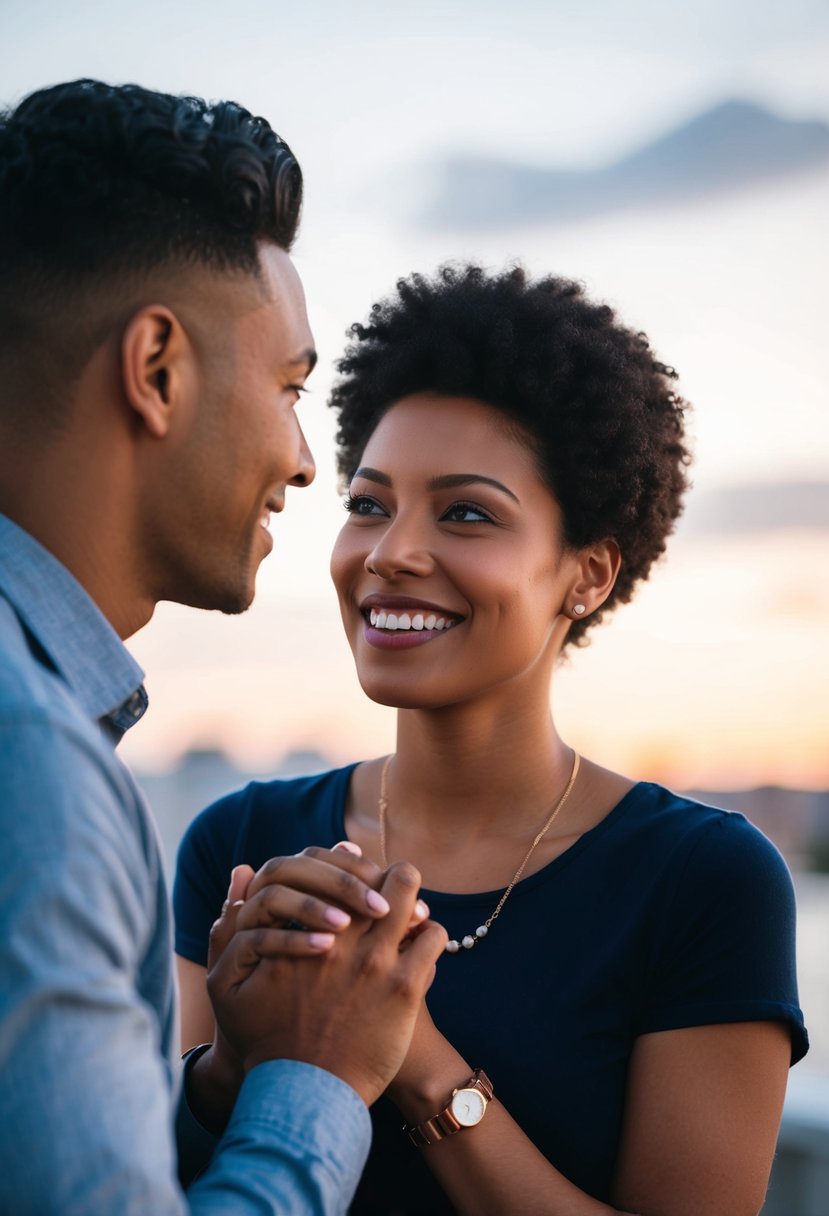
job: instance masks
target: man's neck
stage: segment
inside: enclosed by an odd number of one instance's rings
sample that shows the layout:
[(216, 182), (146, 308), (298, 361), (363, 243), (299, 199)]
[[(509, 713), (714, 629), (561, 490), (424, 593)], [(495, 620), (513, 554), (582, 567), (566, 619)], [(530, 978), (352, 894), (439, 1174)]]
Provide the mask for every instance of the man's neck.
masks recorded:
[(142, 586), (136, 567), (128, 520), (105, 491), (96, 487), (97, 473), (91, 461), (78, 465), (66, 460), (52, 461), (42, 456), (13, 467), (8, 459), (0, 459), (0, 511), (28, 533), (66, 567), (95, 603), (122, 639), (126, 639), (150, 621), (156, 602)]

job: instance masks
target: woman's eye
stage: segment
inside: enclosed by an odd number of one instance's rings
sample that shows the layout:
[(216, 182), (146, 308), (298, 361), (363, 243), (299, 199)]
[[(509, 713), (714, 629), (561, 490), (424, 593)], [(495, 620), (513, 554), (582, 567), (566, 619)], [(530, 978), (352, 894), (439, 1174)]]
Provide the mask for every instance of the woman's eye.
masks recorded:
[(480, 507), (470, 503), (455, 503), (442, 515), (442, 520), (446, 522), (491, 522), (491, 516)]
[(345, 497), (344, 505), (347, 512), (354, 515), (364, 517), (374, 515), (381, 515), (385, 513), (382, 507), (373, 499), (367, 496), (361, 495), (352, 495), (350, 494)]

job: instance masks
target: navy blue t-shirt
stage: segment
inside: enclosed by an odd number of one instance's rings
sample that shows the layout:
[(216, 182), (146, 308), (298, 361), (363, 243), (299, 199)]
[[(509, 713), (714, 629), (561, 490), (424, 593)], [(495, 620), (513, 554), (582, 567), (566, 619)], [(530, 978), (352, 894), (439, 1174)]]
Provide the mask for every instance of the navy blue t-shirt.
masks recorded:
[[(805, 1054), (808, 1044), (795, 984), (795, 897), (787, 867), (774, 846), (740, 814), (704, 806), (652, 784), (640, 783), (596, 826), (559, 857), (518, 884), (486, 940), (472, 950), (442, 957), (426, 1001), (436, 1026), (473, 1067), (484, 1067), (508, 1112), (557, 1169), (589, 1194), (608, 1203), (623, 1116), (628, 1062), (638, 1034), (706, 1024), (781, 1019), (791, 1028), (793, 1063)], [(243, 862), (257, 868), (271, 857), (295, 853), (310, 844), (329, 846), (345, 838), (344, 811), (351, 766), (312, 777), (252, 784), (205, 809), (192, 823), (181, 844), (174, 894), (177, 953), (205, 965), (209, 929), (222, 907), (232, 867)], [(402, 1117), (388, 1099), (373, 1107), (374, 1140), (365, 1175), (351, 1211), (364, 1216), (453, 1212), (418, 1151), (401, 1131)], [(423, 890), (433, 916), (455, 939), (471, 932), (488, 917), (502, 892), (455, 895)]]

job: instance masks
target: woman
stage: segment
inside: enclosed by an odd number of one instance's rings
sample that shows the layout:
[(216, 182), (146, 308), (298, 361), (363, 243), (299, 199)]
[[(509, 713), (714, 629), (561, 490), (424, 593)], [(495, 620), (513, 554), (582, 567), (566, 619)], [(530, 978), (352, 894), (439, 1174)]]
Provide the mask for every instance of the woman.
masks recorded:
[(335, 393), (341, 471), (349, 481), (348, 518), (333, 552), (332, 572), (361, 684), (372, 700), (399, 708), (396, 754), (308, 779), (257, 784), (214, 805), (193, 823), (182, 847), (176, 898), (187, 1038), (200, 1039), (210, 1022), (203, 981), (208, 927), (222, 903), (230, 867), (347, 838), (384, 869), (394, 859), (412, 860), (423, 876), (424, 898), (450, 938), (403, 1069), (374, 1111), (375, 1145), (353, 1211), (364, 1213), (550, 1213), (586, 1216), (620, 1210), (651, 1216), (750, 1216), (763, 1202), (790, 1063), (807, 1050), (794, 977), (793, 895), (785, 865), (770, 843), (739, 815), (709, 808), (579, 759), (557, 732), (550, 710), (551, 679), (562, 654), (646, 578), (679, 514), (687, 464), (682, 401), (672, 390), (673, 371), (654, 360), (645, 338), (619, 325), (610, 309), (588, 302), (577, 285), (552, 278), (530, 283), (520, 269), (493, 276), (470, 267), (399, 282), (397, 294), (354, 330)]

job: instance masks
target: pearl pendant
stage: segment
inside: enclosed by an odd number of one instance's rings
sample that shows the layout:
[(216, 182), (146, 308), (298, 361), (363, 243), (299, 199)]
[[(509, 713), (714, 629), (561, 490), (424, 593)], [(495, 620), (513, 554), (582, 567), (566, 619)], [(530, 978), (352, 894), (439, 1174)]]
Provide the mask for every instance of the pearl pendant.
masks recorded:
[(486, 925), (481, 925), (476, 930), (474, 935), (465, 935), (461, 941), (454, 939), (449, 940), (445, 948), (446, 952), (454, 954), (460, 951), (461, 947), (468, 950), (472, 948), (488, 934), (488, 928)]

